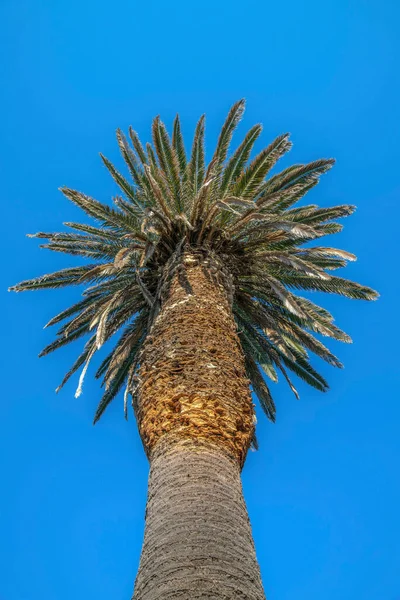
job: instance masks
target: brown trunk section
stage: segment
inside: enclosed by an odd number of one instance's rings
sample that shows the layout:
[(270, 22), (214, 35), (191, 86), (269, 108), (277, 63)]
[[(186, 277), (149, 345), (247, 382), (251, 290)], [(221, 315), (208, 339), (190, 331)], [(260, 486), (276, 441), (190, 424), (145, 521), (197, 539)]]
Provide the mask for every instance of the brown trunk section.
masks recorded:
[(138, 401), (136, 410), (140, 433), (151, 464), (144, 541), (133, 600), (196, 599), (235, 599), (264, 600), (264, 596), (247, 513), (241, 490), (240, 474), (254, 431), (254, 412), (241, 348), (231, 307), (232, 290), (230, 278), (214, 256), (186, 250), (172, 271), (168, 285), (159, 284), (165, 290), (161, 297), (161, 307), (146, 341), (141, 358)]
[(137, 414), (140, 434), (149, 457), (160, 439), (166, 436), (171, 439), (194, 438), (217, 443), (242, 466), (254, 432), (254, 412), (243, 357), (229, 298), (229, 277), (223, 275), (214, 261), (199, 254), (185, 252), (181, 260), (184, 270), (176, 269), (159, 313), (147, 338), (141, 360)]
[(239, 465), (216, 445), (187, 439), (172, 446), (159, 442), (152, 457), (149, 481), (145, 536), (133, 600), (265, 600), (248, 517), (242, 493)]

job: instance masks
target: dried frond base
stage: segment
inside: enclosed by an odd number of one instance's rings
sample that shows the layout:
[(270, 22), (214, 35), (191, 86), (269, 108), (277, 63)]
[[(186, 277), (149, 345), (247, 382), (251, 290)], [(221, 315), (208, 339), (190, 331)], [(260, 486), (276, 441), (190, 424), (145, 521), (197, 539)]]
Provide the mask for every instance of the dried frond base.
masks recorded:
[(182, 258), (186, 284), (182, 286), (182, 279), (177, 273), (172, 279), (168, 295), (164, 301), (145, 344), (141, 358), (137, 414), (140, 433), (149, 457), (161, 438), (173, 440), (187, 438), (203, 439), (221, 446), (242, 465), (254, 432), (254, 411), (241, 348), (227, 291), (222, 283), (217, 283), (210, 273), (201, 255), (185, 252)]

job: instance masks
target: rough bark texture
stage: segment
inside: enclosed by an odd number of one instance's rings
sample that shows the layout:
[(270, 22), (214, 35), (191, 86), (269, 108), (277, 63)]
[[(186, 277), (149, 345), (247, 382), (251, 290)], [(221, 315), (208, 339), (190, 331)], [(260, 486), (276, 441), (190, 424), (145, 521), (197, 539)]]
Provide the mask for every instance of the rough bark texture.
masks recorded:
[(151, 465), (144, 544), (133, 596), (134, 600), (195, 599), (237, 599), (262, 600), (264, 596), (247, 513), (241, 490), (240, 472), (254, 433), (254, 411), (241, 348), (231, 308), (233, 291), (230, 277), (213, 255), (185, 250), (169, 274), (169, 282), (160, 280), (160, 306), (141, 355), (136, 411), (140, 434)]
[(173, 275), (165, 297), (161, 299), (161, 308), (145, 344), (141, 360), (137, 416), (140, 434), (149, 457), (160, 439), (167, 435), (179, 438), (201, 438), (220, 445), (242, 465), (254, 433), (254, 411), (240, 343), (231, 309), (231, 295), (229, 274), (224, 274), (218, 263), (211, 256), (185, 252)]
[(223, 452), (221, 447), (199, 441), (187, 439), (172, 445), (159, 443), (152, 457), (149, 484), (145, 535), (140, 564), (135, 586), (133, 600), (193, 600), (197, 599), (234, 600), (265, 600), (253, 543), (250, 525), (242, 493), (239, 464)]

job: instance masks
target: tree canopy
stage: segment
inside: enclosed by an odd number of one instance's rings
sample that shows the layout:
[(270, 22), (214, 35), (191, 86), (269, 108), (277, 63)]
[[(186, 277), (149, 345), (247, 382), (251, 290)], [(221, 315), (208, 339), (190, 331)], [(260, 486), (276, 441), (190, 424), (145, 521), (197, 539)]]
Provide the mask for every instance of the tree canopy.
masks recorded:
[(330, 312), (297, 293), (302, 290), (333, 293), (355, 299), (374, 300), (379, 295), (370, 288), (331, 274), (357, 257), (347, 251), (319, 245), (323, 236), (340, 232), (343, 226), (335, 221), (350, 215), (356, 207), (349, 204), (320, 209), (316, 204), (295, 206), (334, 164), (334, 159), (320, 159), (307, 164), (295, 164), (272, 176), (270, 172), (291, 147), (288, 133), (281, 135), (251, 159), (252, 149), (262, 130), (261, 124), (253, 126), (233, 153), (229, 153), (232, 136), (243, 114), (245, 104), (242, 99), (232, 107), (221, 130), (216, 148), (209, 164), (205, 163), (205, 117), (201, 117), (197, 124), (190, 153), (186, 153), (179, 117), (174, 118), (172, 137), (158, 116), (152, 123), (152, 144), (142, 145), (136, 132), (129, 128), (129, 139), (118, 129), (117, 141), (130, 177), (123, 176), (107, 158), (101, 155), (102, 160), (121, 190), (121, 195), (113, 198), (114, 208), (65, 186), (60, 191), (94, 220), (94, 225), (66, 222), (68, 230), (58, 233), (41, 232), (29, 236), (47, 240), (41, 247), (86, 258), (89, 263), (24, 281), (10, 288), (16, 292), (74, 285), (84, 286), (81, 300), (51, 319), (47, 326), (60, 325), (55, 341), (40, 352), (43, 356), (84, 336), (89, 336), (81, 353), (60, 384), (58, 391), (78, 369), (82, 368), (76, 396), (80, 396), (84, 377), (94, 354), (115, 334), (117, 341), (96, 372), (105, 389), (95, 415), (95, 423), (121, 389), (125, 388), (124, 409), (127, 416), (128, 394), (135, 394), (135, 380), (140, 363), (140, 350), (156, 316), (162, 283), (167, 282), (171, 265), (189, 247), (215, 257), (232, 278), (232, 307), (245, 357), (247, 373), (260, 404), (269, 418), (274, 421), (276, 410), (266, 378), (276, 381), (280, 373), (298, 398), (298, 393), (289, 376), (290, 371), (318, 390), (326, 391), (329, 385), (310, 363), (309, 355), (313, 353), (337, 368), (343, 365), (314, 334), (350, 343), (350, 337), (337, 327)]

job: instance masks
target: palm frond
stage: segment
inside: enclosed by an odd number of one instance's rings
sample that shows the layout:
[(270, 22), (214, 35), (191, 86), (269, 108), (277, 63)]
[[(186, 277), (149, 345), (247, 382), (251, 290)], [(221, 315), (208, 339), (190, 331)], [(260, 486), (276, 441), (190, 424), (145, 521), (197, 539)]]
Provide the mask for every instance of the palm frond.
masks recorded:
[(261, 133), (262, 129), (262, 125), (256, 125), (247, 133), (243, 141), (228, 162), (224, 170), (220, 187), (220, 196), (224, 197), (228, 191), (242, 173), (243, 169), (247, 162), (254, 144)]
[(50, 274), (41, 276), (33, 279), (27, 280), (9, 288), (9, 290), (18, 292), (31, 290), (35, 290), (47, 288), (55, 288), (81, 284), (88, 281), (93, 281), (101, 273), (101, 267), (97, 264), (90, 264), (73, 268), (69, 268)]
[(84, 351), (80, 354), (70, 369), (64, 377), (60, 385), (55, 389), (57, 394), (67, 382), (74, 373), (83, 365), (90, 355), (95, 347), (95, 336), (92, 336), (85, 345)]
[(146, 153), (140, 141), (138, 134), (130, 127), (129, 130), (129, 136), (131, 140), (133, 146), (140, 161), (141, 161), (142, 165), (147, 164), (148, 164), (148, 159), (147, 161)]
[(153, 143), (156, 150), (160, 166), (168, 184), (172, 195), (176, 203), (176, 209), (179, 213), (182, 209), (181, 201), (180, 168), (179, 162), (174, 148), (172, 145), (165, 127), (158, 116), (153, 120), (152, 136), (153, 134)]
[(138, 200), (134, 187), (130, 185), (128, 181), (121, 175), (113, 165), (105, 156), (100, 153), (100, 156), (104, 164), (110, 173), (112, 177), (117, 184), (123, 192), (141, 212), (143, 208), (141, 204)]
[(176, 115), (173, 128), (172, 145), (175, 151), (179, 164), (180, 175), (183, 176), (185, 172), (187, 165), (187, 160), (186, 155), (182, 133), (180, 124), (179, 115)]
[(275, 422), (276, 416), (276, 408), (269, 389), (262, 376), (254, 360), (248, 354), (246, 357), (246, 370), (253, 389), (260, 403), (261, 407), (269, 419), (273, 422)]
[(238, 180), (232, 191), (233, 195), (244, 198), (255, 198), (260, 191), (260, 187), (268, 173), (282, 156), (293, 146), (289, 140), (289, 134), (284, 134), (275, 139), (268, 147), (257, 155), (249, 166)]
[(191, 180), (191, 186), (193, 197), (197, 194), (203, 183), (205, 172), (205, 154), (204, 145), (205, 123), (205, 116), (203, 115), (199, 120), (196, 126), (191, 152), (190, 164), (189, 162), (190, 170), (187, 177)]
[(245, 107), (245, 100), (243, 99), (233, 105), (228, 114), (220, 133), (214, 155), (212, 161), (215, 161), (215, 168), (218, 173), (227, 156), (232, 136), (243, 115)]
[(138, 239), (142, 239), (138, 230), (138, 227), (140, 222), (139, 218), (128, 217), (120, 212), (113, 209), (108, 206), (97, 201), (75, 190), (65, 187), (61, 189), (62, 193), (91, 217), (99, 221), (104, 225), (118, 230), (122, 230), (136, 233)]

